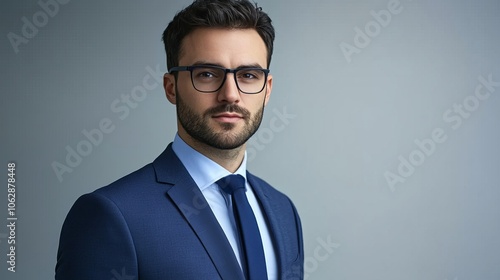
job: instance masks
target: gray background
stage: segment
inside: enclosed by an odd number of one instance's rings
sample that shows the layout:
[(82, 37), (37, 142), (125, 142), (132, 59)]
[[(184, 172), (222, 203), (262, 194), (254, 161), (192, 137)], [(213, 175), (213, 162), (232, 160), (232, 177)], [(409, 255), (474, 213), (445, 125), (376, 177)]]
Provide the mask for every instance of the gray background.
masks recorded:
[[(252, 154), (249, 169), (289, 195), (300, 211), (304, 230), (307, 279), (433, 279), (437, 280), (500, 279), (500, 148), (500, 86), (493, 87), (489, 97), (474, 104), (474, 95), (480, 76), (500, 82), (499, 29), (500, 2), (496, 1), (417, 1), (401, 0), (399, 13), (392, 15), (389, 23), (377, 30), (371, 13), (386, 9), (390, 1), (283, 1), (260, 0), (259, 4), (273, 19), (277, 34), (271, 70), (275, 78), (274, 91), (260, 131), (251, 141)], [(190, 1), (95, 1), (69, 1), (44, 23), (41, 15), (39, 32), (15, 50), (7, 37), (10, 32), (22, 36), (23, 16), (33, 23), (33, 15), (42, 10), (37, 1), (2, 1), (1, 18), (1, 158), (3, 169), (0, 173), (1, 182), (7, 182), (7, 161), (17, 162), (17, 273), (6, 272), (7, 228), (0, 225), (0, 279), (53, 279), (60, 228), (69, 209), (77, 197), (112, 182), (152, 161), (175, 136), (175, 108), (165, 99), (162, 87), (153, 79), (148, 82), (155, 85), (126, 117), (110, 108), (112, 103), (122, 106), (121, 95), (130, 96), (148, 75), (147, 67), (165, 71), (165, 56), (160, 38), (162, 31), (177, 11), (188, 5)], [(52, 167), (53, 161), (66, 165), (67, 145), (73, 149), (86, 138), (81, 131), (99, 128), (99, 121), (108, 118), (114, 127), (72, 170), (58, 179)], [(355, 46), (356, 27), (363, 30), (368, 25), (374, 37), (347, 60), (340, 47), (343, 42)], [(401, 157), (418, 163), (412, 174), (391, 188), (385, 177), (386, 171), (397, 175)], [(431, 138), (437, 128), (447, 138), (424, 155), (414, 141)], [(7, 190), (3, 188), (0, 203), (2, 224), (7, 223)], [(465, 103), (471, 111), (465, 118), (453, 112), (453, 105)], [(111, 271), (108, 279), (118, 279)]]

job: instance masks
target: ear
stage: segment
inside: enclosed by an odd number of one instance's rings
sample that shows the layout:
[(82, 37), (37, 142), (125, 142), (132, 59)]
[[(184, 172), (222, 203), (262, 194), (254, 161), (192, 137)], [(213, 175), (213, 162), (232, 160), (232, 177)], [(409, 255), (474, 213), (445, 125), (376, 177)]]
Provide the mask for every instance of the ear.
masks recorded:
[(176, 81), (174, 75), (169, 73), (165, 73), (163, 77), (163, 85), (167, 99), (169, 100), (169, 102), (175, 105), (176, 103), (176, 87), (175, 85)]
[(270, 74), (269, 73), (266, 83), (266, 88), (265, 86), (266, 93), (265, 97), (264, 106), (266, 106), (269, 100), (272, 90), (273, 80), (273, 76)]

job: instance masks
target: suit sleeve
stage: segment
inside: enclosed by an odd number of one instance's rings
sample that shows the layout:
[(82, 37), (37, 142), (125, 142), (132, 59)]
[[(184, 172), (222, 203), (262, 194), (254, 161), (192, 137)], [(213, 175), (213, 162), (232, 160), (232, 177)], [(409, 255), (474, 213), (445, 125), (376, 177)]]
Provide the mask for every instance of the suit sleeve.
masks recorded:
[(103, 279), (121, 279), (125, 277), (138, 279), (137, 260), (132, 238), (124, 218), (118, 207), (109, 199), (99, 194), (92, 193), (80, 197), (75, 203), (68, 214), (62, 228), (58, 250), (55, 280), (64, 280)]

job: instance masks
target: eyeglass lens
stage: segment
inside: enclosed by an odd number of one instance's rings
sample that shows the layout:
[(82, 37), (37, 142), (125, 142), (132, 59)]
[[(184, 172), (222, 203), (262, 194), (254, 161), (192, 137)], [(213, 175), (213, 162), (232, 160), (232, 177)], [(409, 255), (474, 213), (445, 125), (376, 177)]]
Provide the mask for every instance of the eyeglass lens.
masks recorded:
[[(192, 69), (192, 76), (193, 86), (198, 90), (204, 92), (213, 92), (219, 90), (226, 78), (226, 72), (224, 69), (213, 67), (200, 67)], [(263, 90), (266, 80), (266, 75), (263, 70), (250, 68), (248, 69), (243, 68), (237, 70), (234, 74), (237, 85), (240, 91), (247, 93), (257, 93)]]

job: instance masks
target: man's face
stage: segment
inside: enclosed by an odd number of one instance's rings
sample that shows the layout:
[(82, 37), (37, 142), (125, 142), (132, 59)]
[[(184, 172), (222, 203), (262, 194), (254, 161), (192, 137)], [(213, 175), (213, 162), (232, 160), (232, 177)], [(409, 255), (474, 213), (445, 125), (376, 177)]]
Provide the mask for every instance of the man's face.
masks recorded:
[[(190, 71), (179, 71), (177, 80), (171, 75), (167, 75), (165, 84), (168, 100), (177, 106), (177, 111), (179, 134), (183, 140), (192, 146), (203, 144), (219, 149), (233, 149), (242, 146), (255, 132), (258, 128), (262, 119), (263, 110), (268, 101), (272, 87), (272, 75), (268, 76), (265, 87), (261, 92), (254, 94), (247, 94), (239, 92), (232, 73), (228, 74), (223, 86), (217, 92), (209, 93), (203, 93), (196, 90), (192, 85)], [(236, 68), (252, 65), (267, 68), (267, 51), (264, 42), (254, 29), (225, 29), (201, 28), (194, 31), (184, 38), (182, 45), (179, 66), (187, 66), (201, 64), (217, 65), (226, 68)]]

